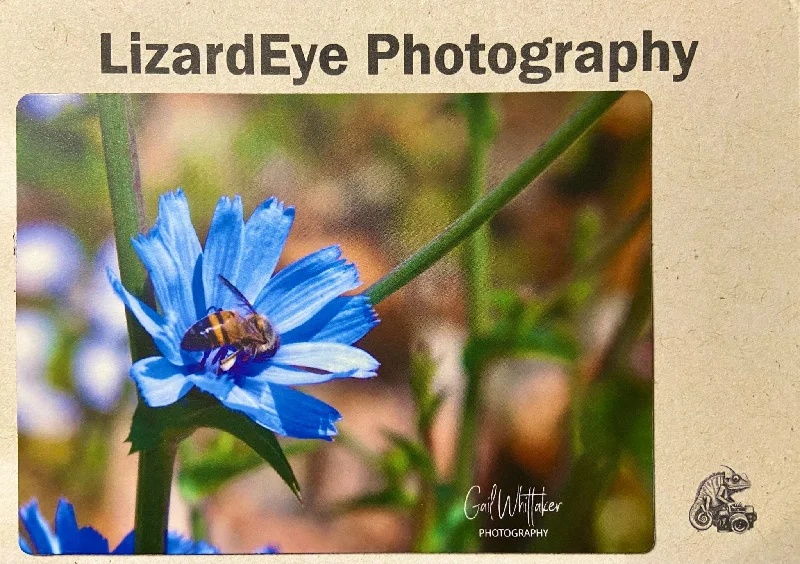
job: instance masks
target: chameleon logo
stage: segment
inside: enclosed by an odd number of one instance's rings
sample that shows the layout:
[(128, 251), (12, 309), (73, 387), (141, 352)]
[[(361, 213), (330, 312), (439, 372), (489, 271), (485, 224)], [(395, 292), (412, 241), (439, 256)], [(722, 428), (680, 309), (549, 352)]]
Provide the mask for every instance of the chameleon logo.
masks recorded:
[(689, 513), (689, 521), (694, 528), (700, 531), (706, 530), (712, 526), (716, 526), (718, 532), (731, 531), (741, 534), (752, 528), (757, 516), (752, 506), (744, 506), (738, 503), (733, 499), (732, 494), (742, 491), (751, 487), (751, 483), (746, 475), (736, 473), (732, 468), (725, 466), (730, 472), (729, 476), (725, 471), (713, 473), (705, 479), (698, 488), (696, 496)]

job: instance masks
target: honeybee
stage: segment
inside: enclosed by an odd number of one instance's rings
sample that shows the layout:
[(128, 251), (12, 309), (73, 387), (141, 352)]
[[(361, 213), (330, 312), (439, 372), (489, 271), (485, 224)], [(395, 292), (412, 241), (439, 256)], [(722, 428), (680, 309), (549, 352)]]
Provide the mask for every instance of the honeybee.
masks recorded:
[(219, 359), (218, 374), (229, 371), (237, 361), (242, 362), (252, 359), (259, 361), (267, 360), (274, 355), (280, 345), (280, 337), (266, 317), (256, 312), (253, 307), (235, 286), (222, 275), (218, 275), (223, 284), (237, 297), (237, 304), (243, 313), (233, 310), (218, 310), (211, 313), (191, 326), (184, 335), (181, 342), (181, 348), (188, 351), (207, 351), (228, 346), (233, 348), (232, 352), (220, 360), (218, 354), (214, 361)]

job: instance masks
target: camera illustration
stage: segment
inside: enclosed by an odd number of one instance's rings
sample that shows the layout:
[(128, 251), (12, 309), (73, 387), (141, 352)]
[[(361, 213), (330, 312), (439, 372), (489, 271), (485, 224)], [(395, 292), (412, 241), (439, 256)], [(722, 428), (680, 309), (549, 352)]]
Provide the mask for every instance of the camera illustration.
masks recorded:
[(741, 534), (753, 528), (757, 515), (752, 505), (743, 506), (745, 505), (733, 504), (730, 509), (720, 509), (715, 517), (714, 522), (718, 532), (733, 532)]

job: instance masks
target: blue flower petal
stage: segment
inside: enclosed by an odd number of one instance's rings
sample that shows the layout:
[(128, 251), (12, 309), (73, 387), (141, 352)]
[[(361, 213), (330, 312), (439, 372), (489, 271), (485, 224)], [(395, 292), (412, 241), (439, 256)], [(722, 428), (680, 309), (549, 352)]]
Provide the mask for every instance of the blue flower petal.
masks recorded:
[(125, 555), (130, 555), (134, 554), (135, 533), (136, 532), (132, 530), (126, 535), (115, 549), (110, 554)]
[(379, 362), (368, 353), (363, 350), (353, 346), (337, 343), (317, 342), (309, 343), (289, 343), (281, 346), (271, 360), (274, 364), (299, 366), (332, 372), (343, 372), (353, 370), (359, 370), (373, 372), (378, 368)]
[(216, 396), (228, 408), (242, 412), (261, 425), (277, 433), (284, 434), (283, 428), (272, 403), (262, 404), (261, 396), (269, 395), (266, 380), (246, 377), (241, 379), (238, 385), (233, 386), (225, 397)]
[(177, 367), (162, 357), (149, 357), (140, 360), (133, 364), (130, 372), (140, 394), (147, 405), (153, 407), (160, 407), (172, 404), (186, 394), (193, 386), (192, 381)]
[(39, 510), (38, 501), (34, 499), (27, 504), (22, 506), (19, 511), (19, 515), (23, 525), (28, 533), (32, 544), (37, 554), (44, 555), (60, 554), (60, 544), (58, 539), (42, 516)]
[(207, 374), (193, 374), (188, 376), (191, 382), (202, 391), (209, 393), (221, 400), (226, 399), (231, 390), (235, 385), (233, 379), (222, 375), (211, 375)]
[(273, 545), (267, 545), (258, 549), (253, 553), (257, 554), (279, 554), (280, 552), (277, 546)]
[(298, 438), (319, 438), (327, 440), (331, 440), (337, 433), (334, 423), (342, 419), (341, 414), (331, 406), (316, 398), (288, 387), (276, 384), (269, 384), (268, 389), (271, 394), (273, 403), (278, 413), (286, 435)]
[(66, 554), (77, 554), (80, 545), (79, 540), (79, 529), (76, 518), (74, 507), (64, 498), (58, 500), (55, 517), (55, 532), (61, 544), (61, 553)]
[(375, 371), (355, 370), (336, 372), (313, 372), (296, 367), (269, 363), (264, 366), (260, 372), (248, 377), (259, 378), (271, 383), (292, 386), (296, 386), (323, 383), (331, 380), (347, 378), (370, 378), (376, 375)]
[(307, 279), (323, 272), (340, 259), (341, 255), (341, 249), (337, 244), (321, 249), (294, 262), (285, 267), (272, 277), (253, 303), (254, 307), (259, 311), (268, 315), (280, 307), (279, 299), (289, 291)]
[(283, 203), (272, 197), (260, 205), (252, 214), (245, 225), (244, 232), (244, 250), (240, 268), (236, 281), (237, 287), (252, 304), (266, 285), (278, 264), (279, 258), (288, 236), (294, 219), (294, 208), (290, 206), (285, 208)]
[(310, 319), (298, 327), (281, 335), (282, 343), (307, 342), (332, 342), (350, 345), (359, 340), (380, 322), (371, 306), (369, 298), (363, 295), (337, 297)]
[(257, 423), (279, 434), (299, 438), (319, 438), (330, 440), (337, 432), (334, 423), (342, 418), (334, 408), (319, 400), (303, 393), (284, 386), (269, 383), (261, 379), (245, 378), (240, 386), (235, 386), (223, 403), (229, 408), (243, 412)]
[(182, 336), (178, 336), (175, 328), (166, 322), (161, 315), (127, 291), (111, 269), (107, 269), (107, 276), (115, 292), (137, 319), (142, 326), (151, 336), (160, 352), (172, 363), (177, 365), (184, 364), (180, 348), (180, 340)]
[(192, 224), (187, 201), (181, 189), (163, 195), (159, 201), (159, 211), (156, 223), (147, 235), (142, 235), (132, 240), (132, 244), (149, 273), (161, 309), (170, 323), (176, 323), (179, 335), (196, 321), (204, 316), (206, 310), (202, 276), (202, 256), (200, 244)]
[[(56, 534), (51, 533), (47, 523), (41, 515), (35, 498), (20, 509), (20, 517), (33, 542), (37, 554), (45, 555), (60, 554), (109, 554), (109, 545), (107, 539), (92, 527), (78, 528), (73, 506), (65, 499), (59, 500), (55, 518)], [(169, 531), (167, 541), (167, 554), (219, 554), (218, 549), (203, 541), (193, 541), (173, 531)], [(130, 531), (110, 554), (134, 554), (135, 531)], [(24, 537), (19, 536), (19, 546), (27, 554), (35, 553)]]
[[(219, 554), (219, 550), (204, 541), (193, 541), (192, 539), (186, 538), (174, 531), (168, 531), (166, 554)], [(135, 542), (135, 531), (132, 531), (127, 534), (116, 548), (110, 553), (117, 555), (129, 555), (134, 554)]]
[(318, 251), (286, 267), (270, 280), (259, 296), (253, 307), (260, 312), (264, 312), (279, 333), (287, 332), (307, 321), (332, 300), (343, 293), (353, 289), (360, 285), (357, 268), (340, 258), (341, 252), (338, 246), (332, 246)]
[(237, 196), (232, 200), (226, 196), (219, 199), (213, 216), (204, 248), (203, 257), (203, 278), (206, 298), (205, 303), (210, 307), (228, 309), (236, 303), (235, 296), (219, 281), (219, 275), (223, 276), (236, 286), (242, 255), (244, 230), (242, 200)]
[(82, 527), (78, 533), (78, 541), (77, 546), (74, 552), (69, 552), (65, 549), (61, 549), (63, 554), (109, 554), (109, 544), (107, 539), (101, 535), (98, 531), (91, 527)]
[(195, 541), (189, 538), (184, 537), (176, 532), (169, 531), (167, 541), (167, 554), (190, 554), (194, 555), (211, 554), (220, 554), (219, 550), (204, 541)]

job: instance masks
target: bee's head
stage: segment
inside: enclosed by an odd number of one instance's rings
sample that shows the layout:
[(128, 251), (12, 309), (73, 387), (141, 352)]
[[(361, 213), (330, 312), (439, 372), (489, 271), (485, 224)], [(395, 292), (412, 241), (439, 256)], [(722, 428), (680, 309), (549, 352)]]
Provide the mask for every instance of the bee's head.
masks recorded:
[(258, 317), (258, 328), (263, 338), (263, 344), (259, 344), (256, 348), (255, 355), (258, 361), (266, 360), (275, 355), (280, 345), (280, 337), (270, 322), (264, 317)]
[(262, 361), (267, 360), (273, 356), (274, 356), (279, 347), (280, 341), (276, 333), (274, 340), (270, 342), (256, 346), (256, 354), (255, 356), (257, 360)]

